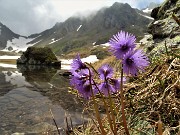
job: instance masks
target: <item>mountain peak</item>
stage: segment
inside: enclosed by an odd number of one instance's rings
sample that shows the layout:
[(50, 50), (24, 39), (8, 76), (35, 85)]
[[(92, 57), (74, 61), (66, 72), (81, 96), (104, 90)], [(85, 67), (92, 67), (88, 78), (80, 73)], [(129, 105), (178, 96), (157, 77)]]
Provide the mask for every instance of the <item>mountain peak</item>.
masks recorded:
[(29, 44), (27, 45), (32, 44), (36, 46), (50, 46), (56, 54), (67, 53), (76, 49), (79, 47), (88, 46), (95, 42), (98, 43), (106, 43), (110, 37), (112, 35), (120, 30), (124, 30), (136, 35), (136, 36), (141, 35), (144, 33), (148, 23), (151, 21), (151, 20), (136, 11), (139, 9), (136, 9), (132, 8), (129, 4), (125, 3), (126, 4), (122, 3), (116, 2), (110, 7), (102, 8), (94, 14), (89, 16), (86, 17), (88, 18), (83, 18), (80, 16), (74, 16), (69, 18), (63, 22), (59, 22), (55, 24), (52, 28), (46, 30), (38, 34), (35, 34), (28, 37), (29, 38), (35, 38), (31, 41), (27, 43)]
[(83, 18), (80, 16), (74, 16), (69, 18), (63, 22), (59, 23), (56, 23), (54, 27), (48, 30), (41, 33), (40, 34), (41, 36), (32, 42), (38, 42), (36, 41), (41, 40), (41, 42), (37, 43), (36, 46), (52, 46), (52, 47), (56, 54), (67, 53), (79, 47), (87, 46), (95, 42), (98, 44), (104, 43), (108, 42), (109, 37), (120, 30), (125, 30), (129, 32), (138, 36), (139, 35), (143, 35), (144, 32), (147, 27), (147, 25), (151, 20), (137, 12), (138, 9), (136, 9), (132, 8), (129, 4), (125, 3), (122, 3), (116, 2), (110, 7), (102, 8), (94, 14), (90, 16), (87, 16), (87, 18)]
[(111, 6), (113, 7), (117, 7), (115, 8), (119, 7), (117, 8), (121, 7), (130, 8), (132, 7), (127, 3), (124, 3), (116, 2)]

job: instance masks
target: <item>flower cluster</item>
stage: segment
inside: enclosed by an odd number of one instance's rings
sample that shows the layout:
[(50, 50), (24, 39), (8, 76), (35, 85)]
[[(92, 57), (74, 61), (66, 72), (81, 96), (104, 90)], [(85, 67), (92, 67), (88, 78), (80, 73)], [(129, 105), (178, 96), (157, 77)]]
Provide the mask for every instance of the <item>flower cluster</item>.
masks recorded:
[(97, 89), (96, 88), (93, 84), (93, 83), (92, 79), (93, 75), (92, 71), (81, 61), (79, 54), (78, 54), (71, 65), (71, 70), (72, 76), (70, 82), (71, 86), (74, 86), (78, 91), (84, 98), (89, 99), (92, 95), (92, 91), (94, 95), (95, 94), (97, 93)]
[[(89, 99), (94, 93), (94, 95), (100, 92), (104, 94), (106, 96), (110, 94), (118, 92), (120, 88), (120, 79), (114, 79), (113, 76), (114, 73), (112, 68), (108, 65), (106, 64), (99, 68), (98, 70), (98, 74), (101, 81), (101, 83), (99, 84), (95, 82), (93, 78), (94, 76), (92, 71), (86, 64), (81, 61), (79, 54), (78, 54), (71, 64), (71, 69), (72, 77), (70, 83), (72, 87), (73, 85), (84, 98)], [(116, 57), (116, 58), (121, 60), (122, 62), (123, 67), (122, 65), (123, 70), (127, 75), (132, 74), (130, 75), (136, 76), (137, 75), (139, 71), (144, 71), (144, 68), (149, 65), (149, 62), (147, 56), (141, 51), (143, 50), (135, 50), (136, 45), (135, 43), (136, 39), (135, 36), (126, 32), (121, 31), (115, 35), (109, 41), (110, 46), (110, 50)], [(123, 79), (124, 83), (125, 79)]]
[(130, 74), (134, 76), (136, 76), (139, 70), (140, 71), (144, 71), (144, 68), (149, 65), (149, 62), (147, 56), (146, 57), (142, 50), (134, 50), (136, 46), (135, 42), (136, 40), (135, 36), (126, 32), (121, 31), (115, 35), (109, 41), (110, 46), (110, 50), (116, 57), (118, 59), (122, 60), (123, 67), (123, 71), (128, 75)]
[(108, 65), (106, 64), (104, 65), (98, 69), (98, 72), (100, 76), (100, 79), (103, 81), (99, 86), (100, 91), (106, 96), (108, 96), (108, 92), (110, 95), (110, 93), (114, 93), (118, 91), (119, 89), (120, 84), (120, 80), (117, 80), (112, 78), (113, 76), (113, 69)]
[(89, 99), (92, 95), (93, 93), (94, 95), (97, 94), (99, 92), (103, 93), (106, 96), (108, 96), (108, 93), (114, 93), (118, 91), (119, 89), (120, 84), (120, 80), (119, 80), (112, 78), (113, 76), (113, 70), (108, 64), (104, 65), (98, 69), (99, 76), (102, 82), (99, 84), (95, 82), (93, 78), (94, 76), (92, 70), (87, 67), (85, 63), (82, 62), (79, 55), (78, 54), (74, 60), (73, 58), (73, 61), (71, 65), (71, 70), (72, 76), (70, 82), (71, 86), (75, 87), (78, 90), (79, 94), (83, 96), (84, 98)]

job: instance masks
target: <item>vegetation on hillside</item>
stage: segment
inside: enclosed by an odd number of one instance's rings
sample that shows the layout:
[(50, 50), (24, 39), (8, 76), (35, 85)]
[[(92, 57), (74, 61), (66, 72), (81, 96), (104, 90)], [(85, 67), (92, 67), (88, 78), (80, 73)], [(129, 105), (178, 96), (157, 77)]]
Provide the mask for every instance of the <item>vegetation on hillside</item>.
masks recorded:
[[(150, 55), (149, 58), (151, 62), (150, 66), (146, 70), (146, 72), (134, 77), (126, 76), (128, 77), (128, 81), (124, 86), (123, 90), (125, 95), (125, 111), (127, 122), (127, 124), (130, 134), (147, 134), (151, 135), (153, 134), (157, 134), (161, 135), (162, 133), (166, 135), (170, 134), (175, 135), (180, 133), (180, 127), (179, 123), (180, 115), (180, 81), (179, 77), (180, 71), (180, 49), (167, 48), (166, 44), (164, 44), (165, 50), (158, 55)], [(114, 111), (108, 110), (111, 118), (113, 119), (113, 113), (117, 114), (116, 115), (116, 122), (117, 134), (125, 134), (122, 119), (123, 117), (121, 111), (119, 111), (122, 105), (121, 99), (119, 93), (115, 93), (111, 97), (110, 105), (108, 97), (104, 99), (100, 93), (96, 97), (96, 101), (99, 106), (99, 110), (102, 115), (102, 120), (101, 118), (103, 124), (99, 126), (99, 119), (96, 120), (95, 114), (91, 115), (92, 121), (80, 128), (75, 128), (72, 133), (79, 134), (84, 134), (88, 135), (95, 134), (102, 134), (102, 126), (107, 134), (113, 134), (115, 129), (112, 125), (107, 114), (107, 108), (105, 104), (106, 101), (111, 107), (111, 101), (113, 104)], [(121, 69), (120, 61), (116, 59), (112, 55), (94, 65), (97, 70), (101, 65), (108, 64), (114, 67), (116, 73), (114, 76), (119, 77)], [(92, 114), (94, 110), (93, 108), (95, 99), (94, 101), (92, 97), (86, 105), (84, 112)]]
[[(84, 113), (88, 113), (91, 118), (90, 122), (83, 125), (77, 128), (72, 127), (66, 130), (68, 134), (71, 130), (71, 133), (81, 135), (90, 135), (94, 134), (101, 135), (109, 134), (120, 135), (126, 134), (139, 135), (179, 135), (180, 133), (180, 65), (179, 32), (179, 23), (178, 19), (179, 15), (179, 0), (170, 1), (166, 0), (162, 5), (153, 11), (151, 15), (155, 20), (149, 25), (149, 30), (153, 38), (148, 40), (153, 40), (143, 48), (148, 52), (151, 64), (146, 68), (145, 72), (133, 77), (127, 75), (128, 80), (123, 89), (125, 100), (125, 119), (124, 121), (123, 106), (122, 89), (118, 92), (113, 93), (109, 96), (103, 96), (100, 87), (98, 93), (94, 98), (88, 91), (94, 89), (92, 86), (94, 81), (91, 82), (91, 70), (89, 70), (89, 74), (83, 72), (83, 81), (88, 76), (90, 76), (89, 83), (81, 83), (81, 78), (74, 73), (76, 83), (70, 83), (75, 84), (80, 84), (74, 86), (77, 91), (75, 89), (75, 93), (89, 99), (87, 103), (82, 102), (85, 106)], [(116, 73), (113, 77), (120, 77), (122, 72), (120, 61), (112, 56), (105, 57), (101, 60), (93, 65), (96, 70), (100, 67), (105, 64), (111, 65)], [(98, 39), (98, 43), (101, 43), (109, 38), (104, 37)], [(100, 72), (95, 80), (98, 84), (102, 81), (97, 79), (101, 74)], [(111, 80), (109, 83), (105, 78), (106, 84), (116, 84)], [(118, 44), (118, 37), (114, 35), (115, 40)], [(74, 71), (79, 75), (78, 73), (82, 69), (78, 69)], [(91, 87), (80, 87), (85, 84), (87, 86), (91, 85)], [(84, 96), (83, 90), (89, 94)], [(115, 51), (114, 51), (115, 55), (121, 55)], [(81, 62), (76, 59), (76, 64)], [(112, 71), (104, 72), (104, 74), (107, 74)], [(127, 42), (123, 41), (125, 46), (127, 45)], [(123, 44), (119, 43), (117, 48)], [(102, 117), (98, 116), (99, 111)], [(87, 98), (91, 95), (93, 98)], [(95, 48), (93, 51), (98, 52)], [(87, 66), (80, 65), (84, 68)], [(127, 50), (126, 46), (123, 50)], [(139, 64), (142, 64), (141, 59)], [(118, 36), (122, 38), (125, 36)], [(112, 87), (108, 86), (106, 88), (110, 88)], [(127, 61), (131, 63), (133, 61)], [(74, 91), (71, 87), (71, 91)], [(127, 120), (127, 125), (125, 121), (125, 120)], [(87, 64), (90, 68), (91, 66)]]
[[(56, 55), (66, 54), (66, 55), (83, 47), (92, 47), (93, 42), (96, 42), (96, 45), (107, 43), (112, 34), (116, 33), (120, 30), (124, 30), (132, 33), (136, 35), (137, 36), (143, 36), (146, 31), (147, 33), (147, 25), (151, 20), (143, 16), (143, 12), (142, 11), (140, 16), (139, 12), (141, 12), (137, 9), (132, 8), (129, 4), (125, 4), (116, 2), (112, 6), (103, 8), (98, 11), (97, 12), (86, 17), (73, 16), (64, 21), (65, 22), (58, 23), (53, 27), (49, 29), (38, 34), (38, 35), (42, 35), (33, 40), (34, 41), (29, 42), (30, 44), (37, 43), (35, 46), (43, 47), (44, 46), (48, 46), (52, 48)], [(33, 37), (36, 35), (32, 35), (28, 37)]]

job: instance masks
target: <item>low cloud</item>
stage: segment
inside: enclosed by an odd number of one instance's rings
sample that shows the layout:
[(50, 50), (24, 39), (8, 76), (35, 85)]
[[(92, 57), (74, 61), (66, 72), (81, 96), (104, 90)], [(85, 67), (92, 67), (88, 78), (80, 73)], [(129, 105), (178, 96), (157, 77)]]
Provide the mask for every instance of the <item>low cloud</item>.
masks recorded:
[[(63, 21), (69, 17), (76, 14), (80, 12), (85, 15), (94, 10), (97, 10), (105, 6), (110, 6), (115, 2), (123, 2), (124, 4), (124, 0), (86, 0), (54, 0), (0, 0), (0, 22), (1, 22), (8, 27), (14, 32), (18, 34), (27, 36), (31, 34), (38, 33), (44, 31), (44, 30), (52, 27), (56, 22), (60, 22)], [(148, 3), (153, 2), (157, 2), (159, 3), (163, 1), (161, 0), (151, 0), (147, 1), (143, 0), (131, 0), (127, 1), (132, 7), (141, 8), (145, 7)]]
[(23, 35), (28, 35), (36, 32), (40, 32), (48, 28), (52, 27), (55, 23), (56, 22), (61, 20), (61, 18), (60, 14), (56, 10), (52, 4), (44, 0), (0, 0), (0, 21), (5, 25), (6, 25), (12, 30), (16, 33)]

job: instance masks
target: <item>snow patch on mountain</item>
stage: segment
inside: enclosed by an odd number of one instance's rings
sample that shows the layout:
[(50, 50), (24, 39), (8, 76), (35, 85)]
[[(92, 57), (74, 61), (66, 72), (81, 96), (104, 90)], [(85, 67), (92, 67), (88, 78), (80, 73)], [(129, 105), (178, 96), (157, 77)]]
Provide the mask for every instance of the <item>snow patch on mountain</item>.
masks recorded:
[(107, 47), (110, 46), (109, 42), (105, 43), (100, 45), (105, 46)]
[(110, 46), (109, 42), (106, 42), (108, 43), (104, 43), (99, 45), (94, 45), (93, 47), (95, 48), (99, 46), (103, 46), (101, 47), (105, 48), (109, 46)]
[(11, 51), (17, 52), (22, 51), (26, 51), (27, 48), (36, 44), (39, 42), (41, 41), (38, 41), (38, 42), (31, 44), (27, 44), (36, 38), (28, 38), (20, 36), (19, 38), (15, 38), (11, 40), (8, 40), (5, 48), (6, 49), (0, 50), (3, 51), (13, 52)]
[(153, 20), (155, 19), (146, 15), (140, 14), (140, 13), (138, 14), (149, 19)]
[(77, 29), (78, 32), (79, 30), (82, 26), (81, 24)]
[[(61, 64), (61, 69), (67, 70), (71, 69), (71, 65), (70, 65), (73, 61), (73, 59), (60, 59), (62, 66)], [(98, 57), (95, 55), (91, 55), (87, 57), (81, 59), (82, 61), (83, 62), (94, 63), (100, 60), (96, 58)]]
[(48, 44), (52, 44), (62, 39), (62, 38), (55, 40), (54, 38), (50, 40), (52, 40), (53, 41)]
[(147, 8), (141, 11), (145, 12), (143, 13), (151, 13), (152, 11), (152, 9)]
[(38, 41), (32, 44), (34, 45), (42, 41), (42, 39)]

